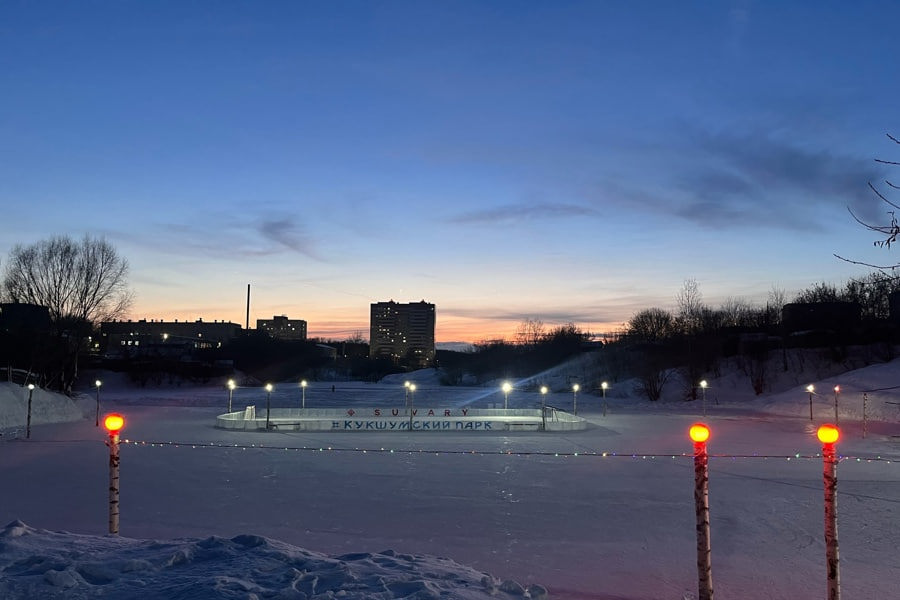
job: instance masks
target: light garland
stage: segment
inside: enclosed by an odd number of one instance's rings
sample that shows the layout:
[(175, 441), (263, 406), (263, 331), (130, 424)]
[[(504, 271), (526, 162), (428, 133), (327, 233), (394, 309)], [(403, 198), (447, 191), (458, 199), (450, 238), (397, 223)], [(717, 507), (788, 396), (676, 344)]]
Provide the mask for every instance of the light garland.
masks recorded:
[[(258, 450), (269, 450), (322, 453), (326, 452), (373, 454), (397, 454), (446, 455), (540, 457), (569, 458), (585, 457), (590, 458), (628, 458), (636, 460), (676, 459), (683, 458), (693, 459), (693, 453), (669, 454), (606, 451), (602, 452), (568, 452), (496, 450), (492, 451), (476, 450), (448, 450), (375, 447), (371, 448), (345, 447), (276, 446), (261, 444), (228, 444), (216, 442), (203, 443), (197, 442), (155, 441), (123, 439), (120, 444), (144, 447), (153, 447)], [(796, 453), (792, 455), (733, 454), (709, 454), (710, 459), (740, 459), (787, 460), (822, 460), (822, 453), (808, 454)], [(860, 456), (840, 455), (838, 461), (873, 462), (893, 463), (897, 460), (878, 456)]]

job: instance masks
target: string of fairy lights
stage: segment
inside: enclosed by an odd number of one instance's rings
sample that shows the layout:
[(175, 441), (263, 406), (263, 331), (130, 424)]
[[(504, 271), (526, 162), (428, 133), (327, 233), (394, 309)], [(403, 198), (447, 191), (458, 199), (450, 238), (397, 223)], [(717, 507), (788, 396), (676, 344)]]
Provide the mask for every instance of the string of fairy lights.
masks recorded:
[[(444, 456), (494, 456), (613, 459), (652, 460), (664, 459), (671, 460), (695, 458), (693, 453), (674, 454), (607, 451), (559, 451), (428, 449), (373, 447), (297, 446), (257, 444), (238, 444), (215, 442), (191, 442), (121, 439), (120, 444), (139, 447), (189, 449), (217, 449), (323, 453), (389, 454)], [(822, 453), (803, 454), (799, 453), (785, 455), (769, 454), (719, 454), (709, 453), (709, 459), (752, 460), (822, 460)], [(900, 459), (877, 455), (873, 456), (839, 455), (838, 459), (842, 462), (858, 462), (895, 464), (900, 463)]]

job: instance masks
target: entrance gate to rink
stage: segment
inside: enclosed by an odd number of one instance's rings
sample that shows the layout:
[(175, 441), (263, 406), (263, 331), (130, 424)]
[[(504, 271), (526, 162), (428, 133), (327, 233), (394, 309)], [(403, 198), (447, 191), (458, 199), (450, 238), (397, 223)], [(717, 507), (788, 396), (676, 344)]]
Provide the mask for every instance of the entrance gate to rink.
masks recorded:
[(588, 423), (585, 419), (549, 406), (543, 409), (529, 409), (419, 408), (413, 410), (393, 408), (276, 408), (256, 410), (255, 406), (248, 406), (245, 410), (226, 413), (216, 417), (216, 427), (234, 430), (323, 431), (374, 432), (390, 432), (415, 431), (430, 432), (453, 431), (457, 432), (556, 431), (574, 431), (587, 429)]

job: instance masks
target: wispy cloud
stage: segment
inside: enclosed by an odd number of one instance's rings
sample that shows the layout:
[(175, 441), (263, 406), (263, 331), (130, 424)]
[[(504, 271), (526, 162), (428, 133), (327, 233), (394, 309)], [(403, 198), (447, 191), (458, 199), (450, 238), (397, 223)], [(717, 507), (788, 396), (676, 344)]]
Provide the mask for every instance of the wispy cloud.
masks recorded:
[(884, 179), (884, 170), (872, 160), (776, 140), (768, 132), (760, 131), (743, 134), (715, 134), (695, 131), (689, 131), (683, 146), (667, 151), (679, 154), (667, 172), (658, 172), (656, 188), (643, 187), (641, 183), (609, 181), (600, 186), (603, 199), (618, 198), (620, 204), (629, 203), (632, 210), (652, 211), (659, 215), (668, 215), (704, 227), (729, 228), (765, 227), (794, 230), (821, 230), (821, 209), (851, 207), (857, 215), (874, 218), (879, 208), (867, 186), (867, 182)]
[(292, 219), (287, 218), (262, 221), (257, 228), (259, 233), (266, 239), (270, 240), (279, 246), (317, 260), (322, 260), (316, 251), (314, 242), (306, 231)]
[(490, 224), (518, 222), (541, 219), (562, 219), (574, 217), (596, 217), (600, 214), (593, 208), (575, 204), (561, 203), (523, 203), (521, 204), (509, 204), (486, 209), (463, 213), (451, 218), (449, 222), (457, 224)]

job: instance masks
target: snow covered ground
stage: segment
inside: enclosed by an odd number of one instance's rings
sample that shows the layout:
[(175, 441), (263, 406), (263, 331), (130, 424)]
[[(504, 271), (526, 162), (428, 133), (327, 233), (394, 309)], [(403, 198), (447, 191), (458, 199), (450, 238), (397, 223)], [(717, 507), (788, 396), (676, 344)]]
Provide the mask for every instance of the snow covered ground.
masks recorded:
[[(490, 598), (534, 597), (636, 600), (694, 598), (697, 588), (692, 460), (687, 428), (702, 419), (711, 425), (710, 491), (713, 582), (718, 597), (751, 600), (821, 598), (825, 592), (821, 448), (814, 435), (817, 424), (834, 420), (834, 385), (841, 385), (838, 504), (842, 588), (845, 598), (894, 599), (900, 570), (900, 403), (900, 366), (896, 361), (817, 380), (812, 423), (805, 383), (755, 398), (737, 373), (710, 380), (704, 420), (701, 402), (638, 400), (625, 382), (609, 391), (607, 416), (597, 395), (579, 394), (577, 411), (593, 423), (587, 431), (562, 434), (445, 432), (360, 433), (234, 432), (212, 427), (228, 398), (221, 387), (136, 389), (103, 374), (102, 409), (121, 411), (127, 419), (121, 450), (121, 536), (107, 536), (108, 474), (105, 434), (94, 426), (95, 395), (91, 391), (73, 401), (42, 393), (30, 439), (23, 440), (22, 387), (0, 383), (0, 525), (0, 596), (4, 598)], [(380, 384), (313, 382), (306, 391), (307, 406), (403, 406), (404, 392), (401, 379)], [(417, 376), (416, 407), (487, 407), (504, 402), (495, 388), (447, 388), (426, 381), (427, 372)], [(302, 393), (296, 384), (279, 384), (271, 398), (273, 406), (297, 406)], [(265, 392), (257, 387), (236, 390), (233, 404), (265, 406)], [(539, 405), (540, 394), (515, 390), (509, 396), (510, 407)], [(573, 395), (556, 386), (547, 403), (569, 409)], [(868, 422), (862, 422), (864, 392)]]

